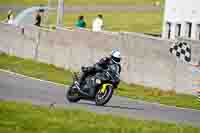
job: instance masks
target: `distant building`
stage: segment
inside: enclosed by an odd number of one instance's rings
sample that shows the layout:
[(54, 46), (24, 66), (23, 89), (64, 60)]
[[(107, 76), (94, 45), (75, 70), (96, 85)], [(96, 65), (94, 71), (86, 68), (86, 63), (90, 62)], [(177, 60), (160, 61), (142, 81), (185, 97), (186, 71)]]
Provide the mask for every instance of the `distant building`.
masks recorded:
[(163, 25), (163, 31), (162, 36), (163, 38), (174, 39), (177, 37), (182, 37), (195, 40), (200, 40), (200, 0), (165, 0), (164, 18)]

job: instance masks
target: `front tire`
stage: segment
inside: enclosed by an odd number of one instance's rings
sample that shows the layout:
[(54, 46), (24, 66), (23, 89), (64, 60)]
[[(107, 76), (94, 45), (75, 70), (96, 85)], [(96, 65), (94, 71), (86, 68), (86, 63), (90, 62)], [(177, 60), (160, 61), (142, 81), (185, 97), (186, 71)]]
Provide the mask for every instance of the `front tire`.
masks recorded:
[(95, 97), (95, 99), (96, 105), (101, 106), (102, 106), (109, 102), (109, 101), (112, 97), (113, 93), (113, 87), (109, 85), (108, 87), (107, 85), (107, 88), (104, 94), (102, 94), (100, 90), (98, 92)]
[(71, 87), (67, 90), (66, 97), (69, 102), (75, 103), (79, 101), (80, 101), (81, 97), (80, 99), (79, 93), (74, 90), (75, 88), (72, 87), (74, 86)]

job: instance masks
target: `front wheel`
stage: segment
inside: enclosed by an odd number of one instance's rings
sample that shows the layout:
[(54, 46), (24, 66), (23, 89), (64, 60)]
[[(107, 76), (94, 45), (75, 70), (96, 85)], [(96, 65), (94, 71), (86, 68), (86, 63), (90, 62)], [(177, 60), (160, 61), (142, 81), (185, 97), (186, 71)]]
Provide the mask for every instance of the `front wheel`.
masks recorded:
[(104, 93), (101, 92), (101, 88), (96, 95), (95, 99), (96, 105), (102, 106), (109, 102), (109, 101), (111, 98), (113, 94), (113, 86), (109, 85), (106, 87), (106, 89)]
[(76, 92), (74, 87), (72, 86), (70, 87), (69, 87), (68, 91), (67, 89), (66, 98), (67, 98), (69, 102), (73, 102), (74, 103), (80, 101), (81, 98), (80, 97), (78, 92)]

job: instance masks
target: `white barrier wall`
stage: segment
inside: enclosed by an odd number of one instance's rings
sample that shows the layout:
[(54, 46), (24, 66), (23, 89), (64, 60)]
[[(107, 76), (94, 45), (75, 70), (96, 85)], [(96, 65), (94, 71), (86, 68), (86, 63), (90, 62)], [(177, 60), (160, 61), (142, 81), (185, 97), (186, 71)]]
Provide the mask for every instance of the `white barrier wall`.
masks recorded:
[[(50, 31), (38, 29), (34, 27), (25, 27), (24, 34), (21, 34), (21, 29), (6, 25), (0, 24), (0, 50), (9, 54), (25, 58), (31, 58), (43, 62), (51, 64), (68, 69), (79, 69), (81, 65), (88, 65), (93, 63), (102, 57), (109, 54), (113, 48), (118, 48), (121, 50), (123, 58), (122, 64), (123, 68), (122, 73), (122, 79), (129, 83), (141, 84), (147, 86), (157, 87), (163, 89), (176, 89), (177, 92), (192, 93), (193, 91), (193, 82), (197, 77), (192, 76), (191, 65), (177, 61), (176, 57), (172, 56), (169, 51), (172, 42), (140, 34), (132, 33), (112, 33), (108, 32), (102, 33), (94, 33), (89, 31), (81, 30), (71, 31), (73, 30), (62, 30)], [(198, 41), (190, 43), (192, 47), (192, 60), (195, 61), (200, 59), (200, 46)]]

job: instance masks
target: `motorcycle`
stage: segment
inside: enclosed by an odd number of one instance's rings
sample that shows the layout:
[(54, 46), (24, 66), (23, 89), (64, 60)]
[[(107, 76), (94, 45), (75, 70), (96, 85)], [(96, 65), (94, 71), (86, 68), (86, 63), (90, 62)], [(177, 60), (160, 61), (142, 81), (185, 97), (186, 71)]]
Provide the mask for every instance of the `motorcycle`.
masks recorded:
[(82, 99), (84, 100), (95, 101), (96, 105), (101, 106), (106, 105), (104, 104), (108, 103), (112, 96), (114, 91), (117, 87), (120, 82), (120, 76), (118, 72), (117, 74), (116, 68), (117, 70), (116, 66), (112, 66), (108, 68), (110, 69), (104, 70), (102, 71), (104, 72), (97, 72), (97, 73), (86, 77), (83, 84), (79, 87), (76, 83), (77, 82), (79, 77), (78, 76), (79, 74), (73, 72), (73, 82), (71, 86), (69, 88), (66, 94), (66, 99), (67, 97), (68, 101), (74, 103), (79, 101)]

